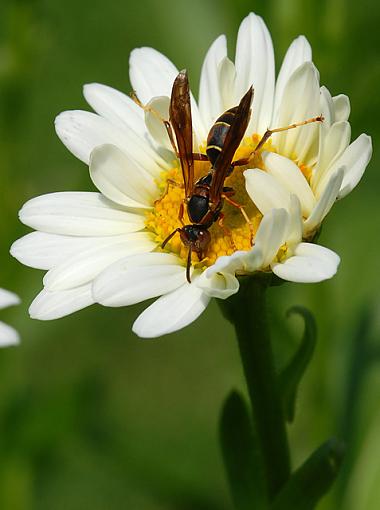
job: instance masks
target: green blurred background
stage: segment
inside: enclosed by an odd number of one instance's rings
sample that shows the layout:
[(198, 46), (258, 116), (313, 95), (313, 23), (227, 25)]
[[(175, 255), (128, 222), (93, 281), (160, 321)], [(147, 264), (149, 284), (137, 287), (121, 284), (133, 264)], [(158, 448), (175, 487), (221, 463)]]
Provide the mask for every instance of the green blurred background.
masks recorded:
[[(122, 509), (145, 510), (232, 510), (217, 440), (218, 415), (223, 399), (231, 388), (245, 389), (233, 332), (213, 303), (198, 321), (184, 330), (161, 339), (143, 342), (131, 333), (131, 323), (146, 304), (123, 309), (108, 309), (96, 306), (49, 324), (28, 319), (27, 307), (41, 287), (42, 272), (24, 267), (7, 255), (11, 242), (29, 231), (17, 221), (17, 211), (28, 198), (48, 192), (93, 189), (85, 166), (67, 151), (54, 134), (54, 116), (65, 109), (87, 108), (81, 94), (82, 84), (99, 81), (129, 93), (128, 54), (135, 47), (145, 45), (161, 50), (181, 68), (188, 68), (193, 85), (198, 80), (202, 60), (210, 43), (221, 33), (227, 33), (232, 57), (239, 23), (250, 10), (263, 16), (272, 32), (278, 63), (294, 37), (303, 32), (311, 43), (322, 81), (334, 94), (345, 93), (351, 98), (353, 138), (364, 131), (372, 135), (375, 143), (380, 131), (380, 3), (372, 0), (282, 0), (249, 1), (243, 0), (168, 0), (104, 1), (96, 0), (0, 0), (0, 141), (1, 195), (0, 236), (1, 286), (17, 292), (22, 297), (23, 305), (3, 312), (1, 319), (19, 328), (23, 341), (18, 349), (0, 350), (0, 508), (6, 510), (95, 510)], [(278, 365), (282, 363), (301, 334), (302, 326), (295, 318), (286, 323), (285, 310), (293, 304), (304, 304), (314, 312), (320, 329), (317, 352), (303, 382), (298, 401), (296, 423), (289, 428), (295, 466), (331, 434), (344, 437), (348, 444), (346, 463), (334, 490), (319, 507), (324, 510), (376, 510), (380, 508), (380, 323), (378, 319), (380, 275), (379, 157), (376, 152), (361, 185), (347, 198), (336, 206), (325, 224), (320, 242), (340, 253), (343, 262), (335, 279), (318, 285), (287, 284), (271, 291), (270, 300)]]

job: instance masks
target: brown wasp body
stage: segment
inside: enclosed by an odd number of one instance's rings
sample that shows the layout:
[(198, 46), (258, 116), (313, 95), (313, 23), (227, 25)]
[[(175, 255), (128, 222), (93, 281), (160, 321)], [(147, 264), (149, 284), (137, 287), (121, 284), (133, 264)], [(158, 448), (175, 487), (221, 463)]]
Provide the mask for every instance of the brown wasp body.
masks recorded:
[[(181, 71), (178, 75), (173, 84), (169, 113), (170, 117), (170, 127), (174, 132), (178, 149), (178, 154), (182, 170), (185, 190), (185, 201), (187, 208), (187, 213), (191, 223), (178, 228), (171, 233), (162, 244), (162, 248), (178, 232), (183, 243), (188, 249), (187, 269), (186, 273), (187, 279), (190, 283), (191, 254), (195, 251), (199, 260), (203, 259), (211, 239), (209, 228), (220, 218), (224, 199), (234, 194), (233, 188), (224, 187), (224, 181), (233, 169), (232, 159), (243, 137), (249, 122), (253, 92), (252, 86), (242, 99), (238, 106), (232, 108), (219, 117), (210, 130), (207, 140), (206, 155), (193, 153), (191, 108), (190, 103), (189, 85), (186, 72)], [(210, 161), (211, 167), (210, 171), (194, 183), (194, 160)], [(183, 224), (183, 204), (179, 214), (179, 219)], [(173, 136), (169, 133), (172, 141)]]
[[(287, 130), (315, 122), (321, 122), (325, 119), (321, 116), (316, 117), (284, 127), (267, 130), (251, 153), (250, 157), (233, 162), (233, 157), (243, 138), (248, 125), (251, 113), (251, 104), (253, 96), (253, 90), (251, 86), (238, 105), (226, 111), (219, 117), (211, 128), (207, 140), (206, 155), (193, 153), (193, 140), (189, 85), (186, 71), (181, 71), (177, 76), (173, 84), (169, 112), (169, 122), (164, 121), (171, 142), (181, 164), (185, 194), (184, 202), (187, 207), (187, 213), (191, 223), (185, 225), (183, 221), (184, 207), (182, 202), (178, 217), (183, 226), (174, 230), (164, 241), (161, 246), (163, 248), (175, 234), (179, 233), (183, 243), (188, 249), (186, 277), (189, 283), (191, 282), (190, 273), (192, 256), (192, 252), (196, 253), (200, 261), (204, 258), (211, 239), (209, 229), (217, 220), (225, 231), (230, 232), (222, 224), (223, 215), (222, 211), (224, 199), (232, 205), (240, 209), (252, 232), (252, 225), (243, 207), (229, 198), (235, 194), (233, 188), (224, 186), (225, 179), (230, 175), (234, 167), (248, 164), (251, 156), (261, 148), (273, 133)], [(194, 160), (209, 161), (212, 167), (207, 174), (194, 182)]]

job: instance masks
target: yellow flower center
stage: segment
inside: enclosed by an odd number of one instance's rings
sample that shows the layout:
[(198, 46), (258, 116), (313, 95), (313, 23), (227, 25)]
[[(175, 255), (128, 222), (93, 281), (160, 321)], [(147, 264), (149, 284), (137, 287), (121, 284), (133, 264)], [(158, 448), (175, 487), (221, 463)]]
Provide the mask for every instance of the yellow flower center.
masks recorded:
[[(240, 209), (224, 199), (222, 212), (224, 217), (223, 224), (218, 220), (208, 229), (211, 235), (211, 241), (208, 246), (204, 259), (199, 262), (196, 253), (192, 252), (192, 262), (197, 267), (203, 269), (213, 264), (218, 257), (231, 254), (239, 250), (249, 250), (261, 221), (262, 215), (250, 198), (246, 190), (243, 172), (248, 168), (260, 168), (265, 170), (261, 156), (262, 151), (276, 152), (270, 139), (265, 144), (259, 152), (252, 153), (262, 136), (256, 134), (244, 139), (235, 154), (234, 161), (250, 157), (249, 164), (244, 166), (236, 166), (231, 174), (225, 181), (225, 186), (233, 188), (234, 192), (232, 199), (235, 203), (243, 206), (250, 223), (244, 217)], [(174, 253), (181, 257), (185, 262), (188, 255), (188, 247), (185, 247), (178, 232), (167, 243), (164, 249), (160, 247), (172, 232), (183, 226), (179, 218), (180, 207), (183, 203), (183, 225), (191, 224), (187, 212), (181, 169), (177, 160), (172, 168), (163, 172), (162, 177), (157, 184), (162, 191), (162, 197), (155, 202), (153, 209), (146, 213), (146, 228), (155, 235), (156, 242), (162, 251)], [(195, 181), (208, 173), (211, 167), (209, 162), (194, 161)], [(309, 182), (312, 170), (304, 164), (298, 163), (299, 168)], [(286, 243), (279, 251), (278, 256), (279, 260), (286, 257), (287, 248)], [(202, 152), (205, 153), (205, 147), (201, 147)], [(296, 162), (296, 156), (291, 158)]]
[[(252, 239), (257, 231), (262, 215), (253, 203), (246, 190), (243, 172), (248, 168), (263, 168), (261, 153), (251, 154), (260, 139), (259, 135), (245, 138), (236, 152), (234, 160), (250, 157), (249, 165), (235, 167), (232, 173), (225, 181), (225, 185), (234, 189), (232, 200), (243, 207), (249, 219), (249, 225), (239, 208), (224, 200), (222, 210), (224, 217), (222, 226), (220, 221), (215, 222), (209, 229), (211, 240), (204, 259), (200, 262), (194, 252), (192, 256), (193, 263), (199, 267), (206, 267), (212, 265), (221, 255), (230, 255), (238, 250), (249, 250), (252, 245)], [(146, 216), (146, 228), (155, 235), (156, 241), (160, 246), (174, 230), (182, 226), (178, 216), (182, 203), (184, 207), (183, 221), (185, 225), (190, 224), (187, 212), (187, 206), (184, 202), (184, 190), (181, 169), (176, 161), (174, 167), (163, 173), (161, 180), (158, 184), (162, 192), (161, 198), (155, 202), (153, 210), (149, 211)], [(166, 245), (164, 251), (177, 254), (185, 261), (187, 257), (188, 251), (177, 232)], [(208, 173), (211, 167), (209, 162), (195, 161), (195, 181)], [(274, 151), (270, 139), (261, 150)]]

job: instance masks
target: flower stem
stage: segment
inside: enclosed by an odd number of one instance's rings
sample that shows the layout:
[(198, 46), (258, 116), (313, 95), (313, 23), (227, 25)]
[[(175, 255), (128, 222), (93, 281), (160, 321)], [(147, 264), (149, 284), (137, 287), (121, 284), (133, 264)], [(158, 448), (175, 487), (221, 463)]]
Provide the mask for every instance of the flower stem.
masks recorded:
[(290, 460), (285, 421), (280, 398), (277, 378), (275, 372), (266, 305), (266, 290), (270, 281), (266, 276), (245, 278), (241, 283), (239, 293), (224, 301), (219, 301), (224, 314), (234, 325), (236, 331), (240, 353), (253, 413), (253, 419), (260, 445), (269, 500), (273, 500), (290, 476)]

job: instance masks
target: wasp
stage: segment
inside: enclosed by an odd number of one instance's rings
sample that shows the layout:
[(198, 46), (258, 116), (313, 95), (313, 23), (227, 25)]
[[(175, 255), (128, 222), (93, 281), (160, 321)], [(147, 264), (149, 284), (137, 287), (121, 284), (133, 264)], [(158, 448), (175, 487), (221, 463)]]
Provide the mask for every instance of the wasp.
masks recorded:
[[(173, 146), (179, 158), (182, 171), (185, 193), (185, 199), (180, 208), (179, 219), (182, 225), (173, 231), (164, 241), (161, 246), (163, 248), (175, 234), (179, 233), (183, 243), (188, 249), (186, 276), (190, 284), (190, 275), (192, 252), (196, 253), (199, 260), (203, 260), (211, 240), (210, 227), (217, 221), (223, 219), (222, 211), (224, 198), (235, 204), (230, 198), (234, 193), (234, 189), (224, 186), (224, 182), (236, 164), (244, 164), (239, 161), (232, 164), (232, 160), (236, 151), (239, 146), (247, 128), (250, 117), (253, 88), (251, 87), (237, 106), (228, 110), (218, 118), (208, 134), (207, 142), (206, 155), (193, 153), (193, 139), (189, 84), (186, 71), (181, 71), (176, 78), (173, 85), (169, 110), (169, 122), (166, 126)], [(194, 160), (209, 161), (212, 168), (207, 174), (194, 182)], [(183, 221), (184, 203), (187, 207), (187, 213), (191, 223), (185, 225)], [(249, 219), (241, 205), (236, 204), (242, 211), (248, 223)], [(177, 145), (174, 144), (174, 137), (172, 131), (173, 129)]]
[[(162, 249), (178, 232), (183, 243), (188, 249), (186, 272), (187, 281), (191, 283), (191, 273), (192, 255), (194, 251), (200, 261), (204, 258), (211, 240), (210, 228), (217, 220), (220, 226), (229, 232), (223, 225), (223, 205), (225, 201), (238, 208), (251, 229), (251, 237), (253, 238), (252, 226), (243, 206), (235, 202), (231, 198), (234, 194), (233, 188), (224, 186), (225, 180), (231, 173), (235, 166), (242, 166), (248, 164), (253, 153), (258, 152), (274, 132), (283, 131), (314, 122), (321, 122), (325, 119), (321, 116), (281, 128), (267, 130), (248, 158), (233, 161), (233, 157), (243, 138), (251, 116), (251, 105), (254, 91), (252, 85), (248, 90), (237, 106), (229, 109), (218, 118), (210, 130), (207, 139), (206, 154), (193, 153), (193, 136), (189, 82), (186, 71), (180, 71), (173, 83), (169, 109), (169, 121), (163, 120), (170, 140), (181, 166), (185, 195), (184, 200), (181, 204), (178, 217), (182, 225), (174, 230), (162, 243)], [(206, 175), (194, 181), (194, 160), (210, 161), (211, 167)], [(184, 224), (183, 219), (185, 203), (190, 224)], [(168, 184), (178, 185), (178, 183), (172, 182)]]

